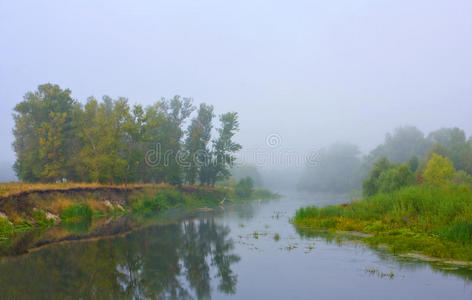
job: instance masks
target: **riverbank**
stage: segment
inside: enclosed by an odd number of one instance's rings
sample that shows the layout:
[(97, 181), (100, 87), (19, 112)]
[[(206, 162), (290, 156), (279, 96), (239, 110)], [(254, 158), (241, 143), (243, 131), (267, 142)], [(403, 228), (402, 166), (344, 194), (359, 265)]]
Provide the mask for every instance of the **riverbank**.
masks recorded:
[(371, 246), (387, 245), (394, 254), (419, 253), (436, 258), (472, 262), (472, 188), (468, 186), (451, 186), (437, 187), (422, 185), (403, 188), (391, 193), (374, 195), (363, 200), (345, 204), (320, 208), (312, 206), (299, 209), (292, 221), (298, 230), (305, 232), (321, 230), (337, 231), (354, 231), (369, 235), (360, 238)]
[(94, 222), (105, 226), (99, 227), (97, 231), (117, 231), (111, 224), (110, 220), (126, 216), (141, 220), (153, 217), (164, 211), (172, 209), (189, 212), (201, 210), (210, 210), (215, 207), (257, 199), (278, 197), (268, 190), (254, 189), (249, 197), (243, 198), (238, 197), (233, 187), (194, 186), (190, 185), (175, 186), (163, 184), (105, 185), (76, 183), (40, 184), (6, 183), (0, 185), (0, 242), (7, 248), (11, 248), (23, 236), (28, 232), (33, 231), (38, 232), (45, 228), (55, 227), (60, 224), (61, 229), (66, 229), (60, 232), (61, 238), (67, 239), (68, 235), (72, 236), (89, 231), (92, 226), (92, 220), (106, 220), (102, 222)]

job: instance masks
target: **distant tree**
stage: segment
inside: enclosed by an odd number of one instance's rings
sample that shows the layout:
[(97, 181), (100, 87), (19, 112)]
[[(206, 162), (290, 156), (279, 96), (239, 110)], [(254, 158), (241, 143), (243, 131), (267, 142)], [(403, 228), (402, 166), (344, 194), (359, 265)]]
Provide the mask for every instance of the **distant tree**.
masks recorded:
[(472, 185), (472, 176), (468, 174), (464, 171), (462, 170), (456, 171), (453, 177), (453, 183), (457, 185), (461, 185), (464, 184), (468, 185)]
[(424, 182), (428, 184), (436, 185), (437, 186), (450, 184), (453, 178), (455, 171), (453, 164), (449, 158), (434, 153), (429, 161), (428, 160), (427, 166), (423, 174)]
[(367, 155), (364, 160), (361, 169), (361, 177), (366, 178), (376, 161), (383, 157), (394, 163), (404, 163), (409, 161), (414, 156), (419, 158), (423, 158), (428, 149), (432, 146), (432, 141), (425, 139), (423, 132), (413, 126), (405, 126), (403, 127), (399, 127), (394, 130), (393, 134), (388, 133), (385, 138), (384, 143), (378, 146)]
[(434, 151), (437, 153), (449, 157), (452, 161), (454, 165), (457, 170), (462, 170), (472, 175), (472, 148), (471, 144), (467, 142), (465, 132), (457, 127), (452, 128), (442, 128), (433, 132), (428, 135), (428, 139), (437, 144), (439, 144), (444, 148), (440, 149), (443, 151)]
[(359, 175), (361, 162), (359, 157), (360, 153), (357, 146), (347, 143), (335, 143), (327, 149), (323, 149), (320, 153), (319, 164), (307, 166), (305, 169), (298, 186), (301, 189), (313, 191), (347, 192), (353, 189), (360, 187), (361, 180)]
[(412, 172), (416, 172), (416, 169), (417, 171), (419, 165), (419, 161), (417, 156), (413, 156), (408, 162), (409, 167)]
[(255, 165), (241, 164), (237, 164), (229, 171), (231, 172), (231, 176), (238, 180), (238, 181), (244, 178), (249, 177), (253, 180), (254, 184), (254, 186), (260, 187), (264, 184), (263, 183), (262, 177), (258, 169)]
[(250, 197), (253, 191), (253, 187), (254, 185), (253, 181), (251, 177), (246, 177), (239, 180), (235, 187), (235, 193), (236, 193), (238, 197), (245, 199)]

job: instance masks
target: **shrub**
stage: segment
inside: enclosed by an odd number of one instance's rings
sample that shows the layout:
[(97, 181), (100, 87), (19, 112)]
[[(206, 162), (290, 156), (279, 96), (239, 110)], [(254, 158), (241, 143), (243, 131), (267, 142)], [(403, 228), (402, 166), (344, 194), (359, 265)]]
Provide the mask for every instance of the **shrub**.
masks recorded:
[(455, 172), (454, 166), (449, 158), (441, 156), (441, 155), (434, 153), (431, 158), (428, 162), (425, 170), (423, 176), (425, 183), (426, 183), (438, 186), (450, 184)]
[(415, 182), (415, 178), (410, 166), (411, 165), (405, 164), (397, 165), (389, 162), (386, 158), (380, 158), (374, 165), (370, 173), (370, 177), (363, 182), (363, 194), (366, 196), (371, 196), (380, 193), (386, 193), (394, 191), (406, 186), (411, 185)]
[(253, 190), (253, 181), (251, 177), (246, 177), (241, 179), (235, 187), (235, 191), (237, 196), (240, 198), (245, 199), (249, 198), (252, 194)]

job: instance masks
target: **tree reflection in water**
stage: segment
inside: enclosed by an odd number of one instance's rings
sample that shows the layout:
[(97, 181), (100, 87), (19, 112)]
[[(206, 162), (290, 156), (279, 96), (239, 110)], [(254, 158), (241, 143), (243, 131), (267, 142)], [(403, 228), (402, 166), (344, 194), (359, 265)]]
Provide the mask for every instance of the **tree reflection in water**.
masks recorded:
[(233, 241), (228, 238), (229, 228), (218, 224), (211, 218), (202, 218), (197, 220), (188, 220), (181, 223), (163, 226), (154, 226), (134, 232), (126, 236), (89, 242), (67, 243), (50, 246), (20, 257), (2, 258), (0, 264), (0, 287), (3, 298), (62, 298), (138, 299), (185, 298), (210, 298), (214, 279), (219, 291), (230, 294), (236, 291), (237, 276), (230, 267), (241, 258), (233, 253)]

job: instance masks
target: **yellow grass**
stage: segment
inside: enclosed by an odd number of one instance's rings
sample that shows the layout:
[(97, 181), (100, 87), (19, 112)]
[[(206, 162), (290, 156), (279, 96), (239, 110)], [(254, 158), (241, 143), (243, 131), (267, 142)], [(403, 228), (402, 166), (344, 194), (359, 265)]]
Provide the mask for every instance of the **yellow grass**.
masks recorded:
[(12, 182), (9, 183), (0, 183), (0, 198), (3, 198), (20, 194), (24, 192), (51, 191), (62, 191), (72, 189), (81, 188), (85, 189), (92, 188), (100, 188), (107, 189), (105, 188), (124, 189), (149, 188), (161, 188), (172, 187), (167, 184), (126, 184), (115, 185), (109, 184), (87, 183), (34, 183)]

